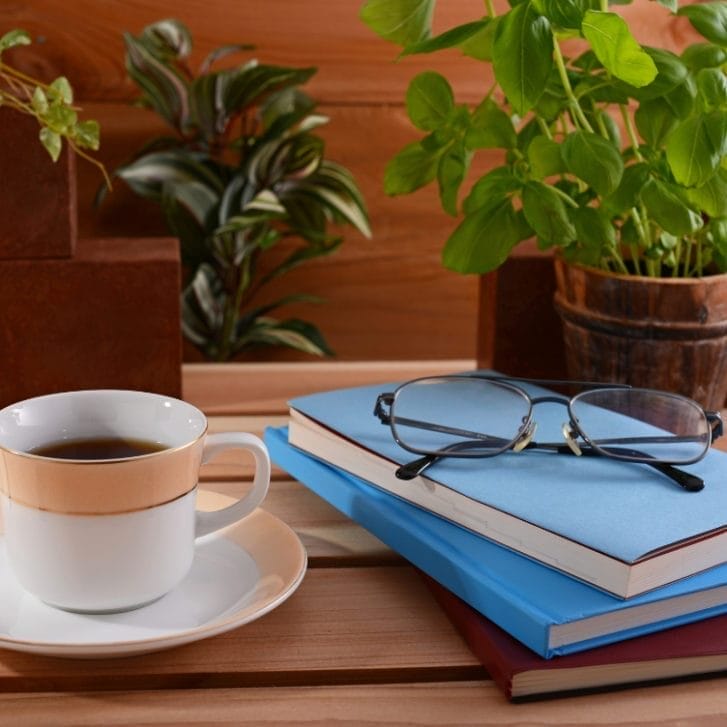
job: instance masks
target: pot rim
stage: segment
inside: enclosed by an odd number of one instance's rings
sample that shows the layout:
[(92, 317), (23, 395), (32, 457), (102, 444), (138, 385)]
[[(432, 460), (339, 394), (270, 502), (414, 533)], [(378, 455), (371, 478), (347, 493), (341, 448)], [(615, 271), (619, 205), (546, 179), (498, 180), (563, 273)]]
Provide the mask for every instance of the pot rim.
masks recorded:
[(653, 277), (642, 275), (626, 274), (607, 271), (595, 267), (568, 261), (561, 254), (554, 254), (554, 261), (556, 266), (578, 270), (592, 277), (607, 278), (635, 284), (647, 285), (664, 284), (681, 286), (710, 285), (727, 284), (727, 272), (710, 274), (699, 277)]

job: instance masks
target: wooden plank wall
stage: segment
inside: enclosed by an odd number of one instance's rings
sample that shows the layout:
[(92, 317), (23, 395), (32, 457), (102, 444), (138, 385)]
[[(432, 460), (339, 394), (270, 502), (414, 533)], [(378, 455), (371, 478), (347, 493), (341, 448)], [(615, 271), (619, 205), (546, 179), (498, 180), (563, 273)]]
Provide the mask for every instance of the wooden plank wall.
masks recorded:
[[(416, 137), (406, 118), (402, 102), (410, 78), (428, 65), (425, 59), (395, 63), (396, 47), (378, 39), (358, 19), (361, 0), (86, 0), (32, 0), (0, 4), (2, 28), (23, 27), (32, 33), (35, 43), (13, 55), (25, 70), (45, 76), (68, 75), (88, 117), (99, 119), (102, 127), (101, 158), (110, 169), (127, 159), (142, 143), (165, 129), (155, 115), (130, 105), (136, 91), (125, 76), (122, 32), (139, 32), (147, 23), (173, 16), (188, 24), (195, 38), (194, 62), (218, 45), (235, 42), (255, 43), (260, 61), (299, 66), (318, 66), (319, 72), (306, 87), (332, 121), (324, 130), (330, 157), (351, 168), (361, 186), (370, 209), (374, 237), (370, 241), (351, 231), (335, 256), (310, 263), (286, 277), (270, 295), (296, 291), (321, 295), (328, 303), (288, 308), (288, 313), (316, 321), (341, 359), (473, 358), (476, 352), (477, 280), (442, 270), (439, 249), (455, 223), (440, 210), (434, 189), (399, 199), (386, 198), (381, 187), (385, 163), (398, 149)], [(95, 237), (164, 234), (164, 227), (154, 206), (136, 198), (118, 182), (110, 200), (98, 211), (91, 204), (100, 177), (92, 166), (80, 163), (78, 175), (81, 235)], [(452, 53), (445, 61), (445, 72), (455, 79), (463, 100), (473, 100), (482, 90), (482, 79), (472, 72), (472, 62)], [(444, 29), (480, 11), (482, 0), (446, 0), (437, 19)]]
[[(291, 307), (288, 312), (317, 322), (342, 360), (471, 358), (477, 355), (478, 278), (446, 272), (440, 265), (440, 248), (456, 223), (441, 211), (434, 188), (391, 200), (381, 191), (385, 162), (406, 143), (417, 137), (407, 120), (402, 103), (408, 83), (415, 74), (432, 66), (451, 79), (459, 102), (477, 102), (489, 84), (481, 65), (454, 52), (395, 61), (396, 47), (378, 39), (357, 19), (362, 0), (28, 0), (0, 4), (1, 28), (24, 27), (34, 35), (35, 43), (14, 55), (26, 70), (50, 78), (62, 73), (70, 78), (88, 115), (102, 122), (102, 159), (111, 169), (126, 159), (147, 140), (165, 130), (154, 114), (129, 106), (135, 94), (123, 68), (123, 31), (139, 32), (148, 22), (175, 16), (190, 26), (196, 41), (193, 62), (217, 45), (234, 42), (255, 43), (260, 61), (320, 68), (307, 88), (332, 121), (324, 131), (330, 155), (354, 171), (370, 207), (374, 237), (369, 241), (352, 232), (335, 256), (306, 265), (285, 278), (269, 296), (296, 291), (316, 294), (328, 300), (324, 305)], [(545, 329), (551, 347), (554, 317), (537, 318), (551, 283), (546, 282), (545, 293), (528, 287), (520, 301), (499, 301), (500, 326), (493, 324), (494, 292), (485, 286), (481, 319), (489, 328), (480, 338), (479, 360), (490, 360), (498, 337), (508, 360), (524, 360), (539, 343), (538, 332)], [(164, 228), (155, 207), (138, 199), (118, 183), (109, 201), (98, 211), (91, 203), (100, 179), (93, 167), (79, 164), (80, 234), (94, 237), (163, 234)], [(684, 24), (670, 23), (663, 12), (649, 13), (654, 3), (638, 0), (634, 6), (619, 9), (634, 19), (637, 38), (680, 46), (685, 42)], [(437, 32), (482, 14), (482, 0), (440, 0), (435, 17)], [(514, 310), (529, 309), (526, 320), (508, 318)], [(299, 358), (265, 351), (262, 357)], [(200, 359), (188, 348), (187, 359)]]

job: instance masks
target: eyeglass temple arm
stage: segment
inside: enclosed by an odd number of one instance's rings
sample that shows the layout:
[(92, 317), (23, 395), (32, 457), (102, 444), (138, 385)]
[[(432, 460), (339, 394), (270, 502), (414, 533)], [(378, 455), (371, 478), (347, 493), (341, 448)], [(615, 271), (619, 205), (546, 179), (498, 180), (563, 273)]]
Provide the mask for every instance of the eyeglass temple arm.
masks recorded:
[[(701, 491), (704, 487), (704, 481), (697, 476), (666, 463), (648, 460), (646, 454), (632, 449), (630, 453), (634, 456), (642, 457), (645, 459), (635, 463), (648, 465), (668, 477), (685, 490), (691, 492)], [(401, 466), (394, 472), (397, 478), (403, 480), (410, 480), (420, 475), (430, 466), (446, 454), (428, 454)], [(574, 454), (567, 444), (530, 442), (525, 449), (543, 449), (560, 454)], [(596, 450), (586, 446), (581, 446), (582, 456), (604, 456)], [(457, 446), (452, 447), (452, 449), (466, 449), (467, 445), (478, 446), (478, 442), (464, 442)]]
[[(476, 444), (480, 445), (484, 442), (497, 443), (503, 445), (511, 440), (473, 431), (402, 417), (396, 417), (396, 420), (399, 425), (435, 432), (460, 436), (476, 440)], [(373, 413), (378, 417), (383, 424), (391, 425), (391, 418), (389, 413), (383, 409), (384, 405), (390, 405), (390, 401), (385, 400), (383, 397), (390, 396), (382, 394), (377, 400), (376, 406)]]
[[(646, 453), (635, 450), (628, 450), (629, 455), (644, 458), (632, 463), (639, 464), (645, 464), (657, 470), (668, 477), (685, 490), (691, 492), (701, 491), (705, 485), (704, 481), (698, 476), (680, 469), (670, 464), (649, 460)], [(526, 448), (551, 448), (559, 454), (574, 454), (567, 444), (544, 445), (532, 442)], [(597, 450), (581, 445), (581, 454), (585, 456), (603, 456)], [(623, 454), (625, 450), (621, 449), (619, 454)]]
[(711, 429), (711, 441), (713, 442), (718, 438), (722, 436), (724, 432), (724, 426), (722, 417), (720, 413), (715, 411), (704, 411)]

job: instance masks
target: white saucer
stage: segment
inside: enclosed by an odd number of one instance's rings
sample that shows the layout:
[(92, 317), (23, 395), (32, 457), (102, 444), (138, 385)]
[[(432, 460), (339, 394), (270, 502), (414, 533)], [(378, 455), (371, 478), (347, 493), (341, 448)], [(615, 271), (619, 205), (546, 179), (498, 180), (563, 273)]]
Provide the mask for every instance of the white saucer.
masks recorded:
[[(48, 655), (79, 658), (96, 658), (134, 655), (170, 648), (219, 634), (253, 621), (278, 606), (292, 594), (303, 579), (307, 561), (305, 549), (296, 534), (281, 520), (258, 508), (241, 523), (198, 540), (192, 570), (181, 584), (161, 599), (141, 609), (117, 614), (89, 615), (66, 612), (49, 606), (24, 591), (13, 576), (6, 558), (4, 539), (0, 533), (0, 648)], [(230, 504), (232, 498), (201, 490), (198, 494), (198, 507), (203, 510), (215, 510)]]

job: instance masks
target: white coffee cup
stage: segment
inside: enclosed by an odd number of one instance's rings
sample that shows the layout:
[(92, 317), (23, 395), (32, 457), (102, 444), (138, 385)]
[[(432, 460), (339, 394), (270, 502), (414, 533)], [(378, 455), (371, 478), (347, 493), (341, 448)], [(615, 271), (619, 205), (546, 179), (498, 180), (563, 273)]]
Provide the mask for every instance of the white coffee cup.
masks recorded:
[[(206, 416), (191, 404), (169, 397), (137, 391), (91, 390), (48, 395), (23, 401), (0, 410), (0, 488), (7, 555), (12, 569), (22, 587), (47, 603), (67, 610), (96, 613), (129, 610), (156, 600), (180, 583), (192, 565), (195, 539), (243, 519), (263, 501), (270, 482), (270, 461), (266, 446), (257, 436), (246, 433), (207, 434)], [(256, 466), (253, 484), (246, 496), (228, 507), (214, 512), (195, 511), (196, 493), (200, 465), (224, 450), (235, 448), (252, 453)], [(67, 442), (115, 439), (139, 440), (162, 447), (159, 451), (109, 459), (70, 459), (36, 454), (32, 451)]]

